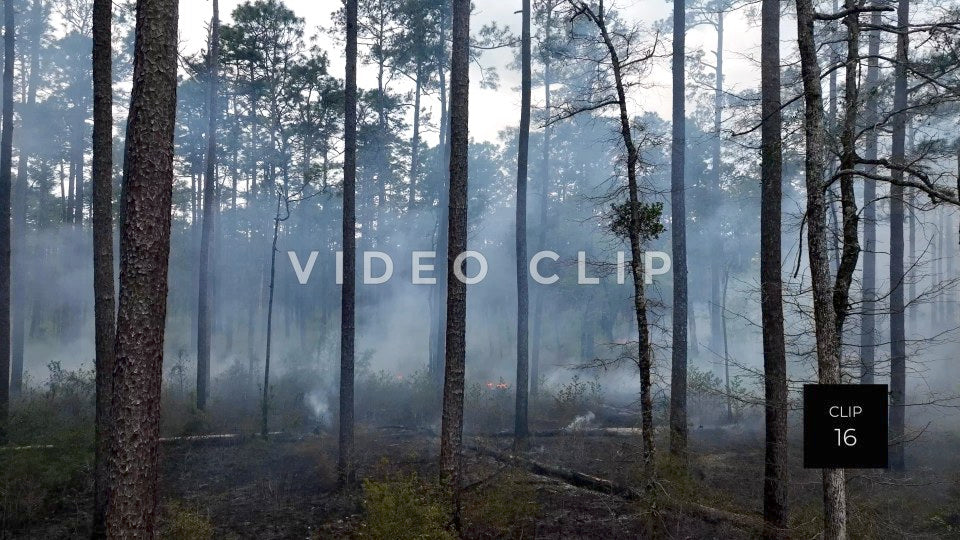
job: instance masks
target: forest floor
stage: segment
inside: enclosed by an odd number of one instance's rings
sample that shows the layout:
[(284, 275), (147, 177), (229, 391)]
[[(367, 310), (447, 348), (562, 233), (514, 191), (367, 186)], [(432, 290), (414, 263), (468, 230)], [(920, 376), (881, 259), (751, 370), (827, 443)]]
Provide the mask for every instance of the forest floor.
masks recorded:
[[(438, 443), (431, 434), (397, 428), (360, 428), (357, 435), (359, 476), (364, 479), (362, 488), (344, 494), (335, 488), (336, 437), (328, 434), (260, 439), (171, 442), (163, 445), (160, 503), (163, 536), (170, 538), (243, 538), (444, 537), (445, 513), (431, 511), (439, 497), (434, 497)], [(657, 489), (662, 495), (635, 501), (585, 488), (468, 450), (464, 461), (466, 491), (463, 500), (463, 537), (472, 538), (751, 538), (757, 533), (724, 520), (707, 519), (674, 503), (680, 500), (754, 519), (761, 514), (763, 434), (733, 427), (691, 430), (690, 473), (684, 474), (666, 458), (658, 458)], [(960, 492), (955, 476), (960, 467), (956, 437), (926, 435), (924, 444), (914, 444), (908, 457), (914, 464), (909, 477), (896, 477), (881, 471), (849, 471), (850, 527), (853, 538), (956, 537), (960, 534)], [(88, 536), (90, 501), (89, 471), (63, 476), (50, 472), (71, 455), (53, 448), (0, 453), (5, 473), (1, 486), (3, 538), (72, 538)], [(595, 436), (573, 433), (534, 439), (528, 458), (635, 487), (641, 485), (640, 440), (634, 436)], [(793, 537), (810, 539), (818, 533), (820, 505), (819, 472), (801, 469), (799, 448), (794, 447), (791, 456), (791, 504)], [(62, 487), (40, 497), (16, 482), (9, 471), (47, 463), (42, 482)], [(468, 438), (469, 443), (508, 452), (511, 442), (508, 437)]]

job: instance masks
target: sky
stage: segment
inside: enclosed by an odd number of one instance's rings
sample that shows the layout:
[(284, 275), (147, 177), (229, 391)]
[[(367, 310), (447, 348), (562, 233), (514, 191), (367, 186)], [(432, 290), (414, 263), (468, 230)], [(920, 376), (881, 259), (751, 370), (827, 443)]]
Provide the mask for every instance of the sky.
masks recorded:
[[(477, 68), (471, 72), (470, 135), (479, 141), (497, 141), (499, 131), (519, 124), (519, 73), (509, 67), (514, 55), (509, 48), (485, 52), (481, 60), (484, 65), (496, 67), (501, 81), (498, 89), (480, 89)], [(750, 59), (759, 57), (759, 26), (741, 11), (730, 15), (725, 22), (725, 81), (728, 90), (756, 87), (759, 83), (757, 62)], [(652, 111), (669, 120), (671, 87), (668, 58), (662, 58), (651, 75), (651, 86), (632, 96), (632, 112), (636, 115)], [(212, 0), (197, 0), (180, 3), (180, 39), (182, 52), (191, 53), (203, 48), (212, 7)], [(470, 24), (474, 31), (492, 20), (517, 32), (520, 28), (520, 1), (507, 2), (503, 0), (474, 0), (475, 10)], [(339, 0), (282, 0), (285, 4), (299, 16), (305, 19), (307, 34), (315, 34), (318, 27), (329, 27), (332, 13), (342, 5)], [(672, 3), (661, 0), (619, 0), (612, 3), (629, 20), (640, 22), (648, 26), (668, 18), (672, 11)], [(687, 50), (693, 51), (699, 48), (707, 52), (705, 58), (712, 64), (716, 47), (716, 31), (710, 26), (697, 26), (687, 33)], [(318, 42), (329, 54), (332, 73), (342, 78), (344, 69), (343, 50), (324, 35)], [(220, 7), (222, 21), (229, 22), (232, 10), (243, 2), (236, 0), (221, 0)], [(358, 76), (360, 87), (375, 87), (373, 69), (361, 67)], [(424, 104), (436, 119), (439, 104), (428, 99)], [(660, 46), (668, 53), (669, 41)]]

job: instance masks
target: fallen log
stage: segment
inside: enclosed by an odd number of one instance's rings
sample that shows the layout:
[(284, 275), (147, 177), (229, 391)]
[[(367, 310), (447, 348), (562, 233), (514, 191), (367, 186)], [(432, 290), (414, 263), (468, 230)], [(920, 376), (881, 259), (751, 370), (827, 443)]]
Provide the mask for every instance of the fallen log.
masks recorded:
[[(465, 445), (467, 448), (481, 455), (493, 458), (499, 461), (522, 467), (536, 474), (560, 480), (573, 486), (607, 494), (615, 495), (627, 500), (641, 500), (644, 495), (640, 490), (620, 485), (608, 480), (563, 467), (541, 463), (528, 458), (507, 452), (503, 452), (474, 443)], [(764, 530), (765, 526), (763, 519), (757, 516), (740, 514), (674, 498), (661, 489), (664, 496), (660, 500), (673, 510), (695, 516), (709, 523), (726, 523), (747, 531), (760, 532)]]
[[(598, 428), (568, 429), (564, 428), (558, 429), (534, 431), (528, 434), (534, 438), (540, 437), (545, 438), (564, 436), (607, 437), (629, 437), (640, 436), (642, 432), (641, 428), (623, 427), (602, 427)], [(510, 438), (514, 437), (513, 431), (507, 430), (488, 434), (476, 434), (477, 437), (504, 438)]]
[(629, 500), (639, 499), (640, 494), (631, 488), (617, 485), (610, 481), (574, 470), (542, 463), (513, 454), (502, 452), (476, 444), (467, 444), (469, 449), (479, 454), (496, 459), (505, 463), (522, 466), (534, 473), (562, 480), (571, 485), (604, 493), (613, 494)]

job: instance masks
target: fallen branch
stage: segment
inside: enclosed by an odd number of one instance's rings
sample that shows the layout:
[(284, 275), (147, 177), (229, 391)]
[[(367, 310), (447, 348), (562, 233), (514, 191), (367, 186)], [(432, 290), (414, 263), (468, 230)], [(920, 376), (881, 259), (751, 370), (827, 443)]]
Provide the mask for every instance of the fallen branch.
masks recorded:
[[(559, 429), (535, 431), (529, 433), (530, 436), (535, 438), (539, 437), (544, 438), (563, 436), (611, 437), (629, 437), (641, 435), (642, 431), (640, 428), (612, 427), (606, 427), (602, 428), (568, 429)], [(487, 434), (477, 434), (478, 437), (505, 438), (510, 438), (514, 437), (514, 432), (508, 430)]]
[[(560, 480), (574, 486), (602, 493), (615, 495), (628, 500), (639, 500), (643, 498), (643, 493), (630, 487), (617, 484), (609, 480), (586, 474), (572, 469), (541, 463), (525, 457), (492, 449), (478, 444), (465, 444), (467, 448), (481, 455), (491, 457), (502, 462), (520, 466), (536, 474)], [(692, 515), (709, 523), (726, 523), (742, 529), (756, 532), (763, 531), (765, 527), (764, 521), (758, 516), (740, 514), (673, 498), (661, 486), (664, 496), (661, 500), (674, 510)]]

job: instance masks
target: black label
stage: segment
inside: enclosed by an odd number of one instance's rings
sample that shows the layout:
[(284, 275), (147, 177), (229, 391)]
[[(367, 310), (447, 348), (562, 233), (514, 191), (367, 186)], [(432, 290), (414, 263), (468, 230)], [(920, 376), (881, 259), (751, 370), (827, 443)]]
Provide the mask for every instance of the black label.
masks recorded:
[(888, 461), (888, 385), (805, 385), (803, 406), (804, 468), (886, 468)]

